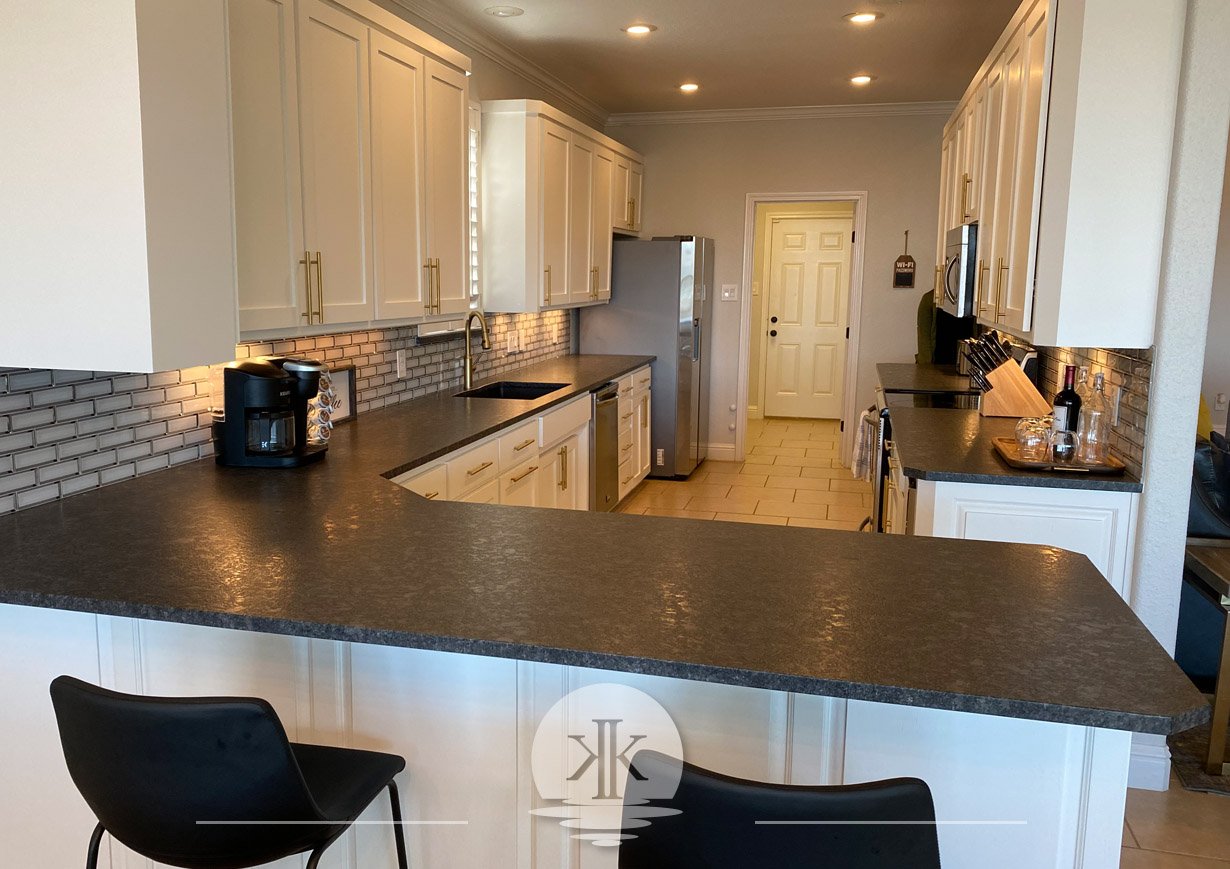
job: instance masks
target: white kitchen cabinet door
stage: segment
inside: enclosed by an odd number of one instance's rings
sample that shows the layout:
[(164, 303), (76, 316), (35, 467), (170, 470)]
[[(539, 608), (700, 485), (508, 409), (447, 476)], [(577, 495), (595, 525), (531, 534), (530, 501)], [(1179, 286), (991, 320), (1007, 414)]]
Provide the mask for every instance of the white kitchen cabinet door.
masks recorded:
[(541, 119), (541, 143), (540, 164), (541, 184), (542, 268), (540, 297), (544, 306), (559, 305), (568, 301), (568, 233), (570, 132), (552, 121)]
[(596, 143), (574, 132), (570, 136), (568, 167), (569, 210), (568, 253), (568, 301), (575, 304), (583, 304), (593, 300), (594, 292), (592, 253), (593, 232), (592, 228)]
[(1042, 99), (1046, 87), (1047, 5), (1039, 2), (1027, 18), (1018, 38), (1013, 41), (1011, 67), (1019, 70), (1018, 78), (1009, 78), (1009, 88), (1019, 88), (1019, 95), (1013, 94), (1013, 101), (1019, 104), (1019, 119), (1016, 124), (1016, 155), (1013, 162), (1011, 224), (1006, 263), (1007, 269), (1003, 277), (999, 318), (1007, 328), (1023, 333), (1030, 329), (1033, 309), (1037, 217), (1041, 190), (1040, 155), (1044, 146), (1040, 133), (1043, 108)]
[(588, 480), (589, 466), (587, 452), (583, 451), (581, 439), (582, 432), (578, 431), (557, 445), (541, 452), (540, 459), (538, 506), (561, 509), (588, 510)]
[(997, 211), (998, 175), (1001, 141), (1001, 124), (1004, 90), (1004, 64), (998, 61), (989, 71), (982, 88), (984, 109), (982, 122), (984, 127), (980, 155), (978, 195), (979, 199), (979, 221), (977, 296), (977, 314), (980, 321), (994, 325), (998, 302), (995, 293), (993, 274), (999, 217)]
[(527, 507), (539, 506), (539, 497), (541, 490), (539, 476), (542, 472), (542, 465), (539, 460), (533, 459), (502, 473), (499, 479), (499, 503), (503, 505)]
[(375, 311), (372, 287), (369, 133), (369, 83), (368, 26), (320, 0), (299, 0), (299, 34), (305, 245), (313, 253), (312, 286), (316, 322), (329, 324), (371, 321)]
[(448, 500), (448, 476), (446, 464), (439, 464), (425, 470), (419, 469), (413, 470), (394, 478), (392, 482), (429, 500)]
[(426, 208), (429, 222), (426, 247), (433, 266), (435, 287), (434, 302), (429, 315), (456, 315), (469, 310), (470, 290), (468, 156), (469, 103), (467, 79), (463, 73), (427, 57), (426, 61), (425, 100)]
[(416, 318), (424, 315), (431, 273), (425, 268), (424, 237), (424, 107), (424, 56), (400, 42), (374, 30), (371, 34), (371, 139), (375, 316), (381, 319)]
[(295, 38), (295, 12), (291, 0), (229, 0), (228, 9), (231, 112), (235, 190), (239, 323), (241, 331), (291, 328), (307, 322), (308, 279), (303, 235)]
[(599, 301), (609, 301), (611, 294), (611, 269), (613, 246), (613, 236), (610, 221), (614, 172), (614, 155), (609, 149), (599, 146), (595, 149), (591, 223), (591, 269), (593, 273), (593, 299)]
[(994, 311), (989, 313), (988, 323), (999, 324), (1005, 320), (1004, 303), (1011, 266), (1011, 246), (1017, 219), (1014, 212), (1023, 89), (1022, 78), (1024, 71), (1024, 43), (1018, 38), (1014, 38), (997, 64), (1001, 67), (1003, 97), (1000, 106), (998, 154), (995, 182), (996, 194), (987, 264), (991, 267), (986, 281), (991, 288), (990, 295), (995, 300)]
[(631, 215), (631, 200), (630, 196), (631, 184), (631, 161), (627, 156), (617, 154), (614, 158), (612, 187), (611, 222), (613, 229), (626, 232), (632, 230)]
[(636, 445), (635, 453), (637, 485), (647, 476), (651, 467), (652, 443), (651, 393), (647, 390), (638, 394), (637, 401), (634, 438)]

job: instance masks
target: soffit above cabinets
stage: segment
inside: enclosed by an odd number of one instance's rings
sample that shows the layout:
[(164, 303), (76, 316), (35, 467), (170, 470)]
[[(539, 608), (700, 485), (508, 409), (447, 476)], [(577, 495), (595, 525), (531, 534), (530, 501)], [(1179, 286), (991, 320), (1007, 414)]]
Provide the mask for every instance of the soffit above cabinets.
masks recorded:
[[(515, 0), (523, 15), (504, 19), (483, 12), (494, 0), (391, 0), (403, 8), (495, 41), (612, 113), (939, 101), (958, 99), (1019, 4), (1019, 0), (776, 0), (755, 5), (742, 0), (674, 0), (664, 3), (641, 0)], [(881, 11), (885, 17), (870, 26), (851, 26), (842, 16), (857, 10)], [(653, 23), (659, 29), (647, 37), (631, 38), (620, 29), (638, 21)], [(869, 87), (852, 87), (849, 77), (864, 71), (877, 76)], [(692, 96), (679, 93), (678, 84), (697, 80), (702, 88)]]

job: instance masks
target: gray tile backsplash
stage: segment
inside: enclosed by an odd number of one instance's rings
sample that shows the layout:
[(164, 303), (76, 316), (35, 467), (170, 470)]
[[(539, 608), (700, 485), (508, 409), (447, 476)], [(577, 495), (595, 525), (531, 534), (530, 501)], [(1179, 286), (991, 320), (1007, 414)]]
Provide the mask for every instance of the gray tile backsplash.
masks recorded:
[[(34, 369), (0, 369), (0, 513), (6, 513), (213, 455), (210, 439), (210, 366), (148, 374)], [(463, 336), (419, 342), (417, 326), (403, 326), (237, 345), (236, 358), (273, 354), (294, 354), (355, 367), (358, 414), (457, 386), (462, 382)], [(532, 362), (568, 354), (570, 345), (570, 317), (566, 311), (541, 314), (489, 314), (493, 350), (476, 354), (476, 379), (520, 368)], [(396, 378), (396, 353), (406, 350), (406, 378)], [(509, 335), (518, 332), (522, 350), (508, 354)]]

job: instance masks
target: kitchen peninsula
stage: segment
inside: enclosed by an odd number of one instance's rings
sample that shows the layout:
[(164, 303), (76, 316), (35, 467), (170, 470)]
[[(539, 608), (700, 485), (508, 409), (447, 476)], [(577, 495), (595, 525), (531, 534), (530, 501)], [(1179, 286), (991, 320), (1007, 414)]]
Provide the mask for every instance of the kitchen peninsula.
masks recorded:
[[(394, 750), (407, 756), (412, 861), (427, 866), (547, 866), (573, 845), (555, 821), (528, 814), (538, 801), (526, 769), (536, 722), (565, 691), (597, 681), (633, 683), (659, 700), (676, 719), (688, 759), (740, 775), (818, 784), (916, 774), (931, 783), (941, 821), (940, 842), (948, 867), (1117, 866), (1131, 731), (1164, 735), (1205, 720), (1207, 704), (1086, 558), (1059, 549), (428, 501), (387, 479), (645, 365), (644, 357), (565, 357), (518, 371), (524, 379), (568, 384), (538, 401), (482, 402), (439, 394), (366, 415), (337, 430), (326, 461), (291, 473), (218, 468), (206, 460), (1, 518), (0, 637), (9, 710), (3, 831), (8, 858), (20, 865), (75, 863), (90, 817), (63, 771), (45, 689), (63, 671), (124, 690), (153, 694), (253, 693), (270, 698), (296, 739)], [(381, 865), (387, 838), (371, 827), (356, 834), (357, 865)], [(614, 854), (588, 848), (580, 866), (612, 866)]]

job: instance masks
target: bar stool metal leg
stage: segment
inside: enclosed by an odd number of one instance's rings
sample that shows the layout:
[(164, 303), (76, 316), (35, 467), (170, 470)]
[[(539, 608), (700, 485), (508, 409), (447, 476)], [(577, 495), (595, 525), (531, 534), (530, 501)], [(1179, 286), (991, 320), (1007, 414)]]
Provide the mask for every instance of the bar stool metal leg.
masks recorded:
[(1227, 729), (1230, 724), (1230, 607), (1223, 597), (1222, 604), (1226, 611), (1218, 672), (1215, 689), (1212, 719), (1210, 723), (1210, 735), (1205, 767), (1207, 773), (1214, 775), (1224, 775), (1228, 771), (1225, 756)]
[(399, 869), (408, 869), (408, 864), (401, 810), (398, 790), (394, 781), (390, 781), (388, 785), (394, 829), (395, 842)]
[(105, 831), (102, 823), (98, 823), (94, 829), (90, 841), (87, 856), (86, 869), (96, 869), (97, 865), (102, 837)]

